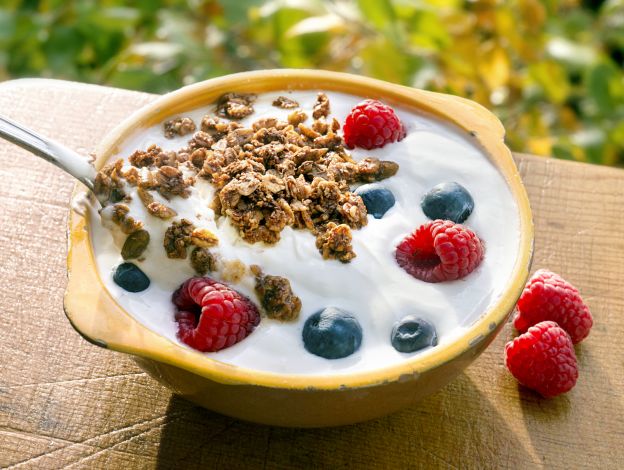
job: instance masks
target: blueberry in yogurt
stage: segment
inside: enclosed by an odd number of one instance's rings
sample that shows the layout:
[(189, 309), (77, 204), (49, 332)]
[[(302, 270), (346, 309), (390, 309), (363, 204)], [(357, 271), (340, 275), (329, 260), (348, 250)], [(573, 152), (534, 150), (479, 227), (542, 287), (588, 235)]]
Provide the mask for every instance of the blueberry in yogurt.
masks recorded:
[(305, 322), (302, 335), (305, 349), (312, 354), (328, 359), (337, 359), (349, 356), (359, 349), (362, 339), (362, 329), (357, 319), (350, 313), (335, 307), (328, 307), (311, 315)]
[(432, 346), (436, 346), (438, 342), (437, 332), (434, 326), (429, 322), (412, 314), (402, 319), (394, 325), (391, 335), (391, 342), (393, 346), (397, 351), (405, 353), (410, 353)]
[(461, 185), (455, 182), (446, 182), (437, 185), (427, 192), (423, 197), (421, 201), (421, 206), (424, 213), (432, 220), (440, 219), (445, 220), (450, 220), (456, 223), (463, 223), (470, 215), (474, 208), (474, 201), (468, 190)]
[(363, 185), (356, 189), (355, 193), (361, 197), (367, 209), (367, 212), (377, 219), (381, 219), (390, 208), (394, 206), (395, 202), (395, 198), (392, 192), (388, 189), (368, 184), (370, 185)]
[(119, 265), (115, 270), (113, 277), (114, 282), (126, 291), (135, 293), (146, 290), (150, 284), (150, 280), (145, 273), (133, 263), (126, 262)]

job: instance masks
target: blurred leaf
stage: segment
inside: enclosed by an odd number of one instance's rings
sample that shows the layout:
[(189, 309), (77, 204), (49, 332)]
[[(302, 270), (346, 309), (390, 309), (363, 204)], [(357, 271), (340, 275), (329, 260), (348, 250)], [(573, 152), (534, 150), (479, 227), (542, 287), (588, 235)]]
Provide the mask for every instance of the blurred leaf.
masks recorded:
[(0, 43), (9, 40), (14, 36), (16, 31), (14, 18), (14, 14), (9, 11), (4, 9), (0, 9)]
[(540, 0), (519, 0), (519, 3), (524, 22), (532, 29), (537, 30), (542, 26), (546, 19), (546, 10), (543, 4)]
[(52, 30), (49, 37), (43, 46), (43, 51), (48, 59), (48, 63), (51, 69), (56, 73), (61, 75), (75, 67), (75, 59), (79, 54), (83, 47), (83, 37), (75, 28), (64, 26), (60, 26)]
[(426, 11), (418, 11), (410, 18), (409, 27), (409, 37), (412, 44), (417, 47), (429, 49), (436, 51), (443, 48), (447, 47), (451, 44), (452, 40), (446, 29), (446, 25), (434, 12)]
[(509, 80), (511, 65), (508, 56), (502, 47), (496, 45), (479, 57), (479, 65), (478, 63), (479, 72), (491, 91), (507, 84)]
[(570, 143), (569, 141), (565, 140), (561, 140), (552, 147), (552, 152), (555, 157), (564, 159), (580, 161), (585, 161), (586, 159), (585, 153), (583, 149)]
[(611, 135), (610, 136), (613, 142), (620, 147), (624, 148), (624, 118), (620, 122), (615, 125), (611, 131)]
[(344, 20), (336, 15), (330, 14), (331, 15), (317, 16), (306, 18), (292, 26), (284, 35), (289, 38), (316, 33), (339, 33), (345, 30)]
[(559, 64), (550, 61), (529, 65), (529, 72), (532, 77), (541, 87), (549, 99), (556, 103), (563, 103), (569, 95), (571, 89), (564, 69)]
[[(419, 67), (421, 60), (416, 57), (410, 57), (403, 54), (403, 52), (386, 39), (380, 39), (375, 42), (371, 43), (360, 51), (361, 56), (365, 65), (364, 70), (366, 74), (384, 80), (397, 83), (406, 83)], [(388, 63), (394, 63), (395, 67), (388, 67)]]
[(561, 37), (554, 37), (547, 43), (546, 50), (550, 57), (556, 60), (576, 68), (582, 68), (591, 66), (598, 59), (597, 51), (591, 47), (577, 43)]
[(122, 70), (117, 70), (112, 76), (110, 80), (110, 85), (128, 89), (141, 90), (157, 93), (161, 93), (171, 89), (175, 86), (175, 79), (168, 75), (163, 75), (155, 74), (147, 70), (138, 67), (136, 68), (130, 68)]
[(552, 25), (553, 30), (568, 37), (575, 37), (580, 32), (584, 32), (591, 31), (594, 21), (594, 17), (587, 10), (579, 8), (574, 8), (569, 10), (567, 14), (561, 17), (558, 22), (553, 22)]
[[(426, 0), (422, 3), (433, 6), (443, 8), (460, 8), (464, 2), (461, 0)], [(398, 3), (416, 3), (411, 0), (403, 0), (403, 2)], [(420, 3), (422, 2), (417, 2)]]
[(395, 19), (395, 13), (392, 5), (389, 0), (357, 0), (358, 7), (366, 21), (381, 29), (385, 29), (392, 25)]
[(109, 8), (103, 8), (93, 12), (89, 19), (90, 25), (102, 31), (122, 31), (127, 28), (133, 27), (137, 23), (140, 18), (139, 13), (136, 9), (125, 7), (113, 7)]
[(528, 140), (527, 144), (527, 148), (530, 153), (537, 155), (548, 156), (552, 154), (553, 148), (553, 137), (536, 137)]
[(239, 0), (227, 1), (227, 0), (218, 5), (223, 8), (225, 18), (228, 23), (237, 23), (246, 21), (247, 13), (250, 8), (263, 4), (263, 0)]
[(601, 63), (592, 68), (589, 73), (588, 82), (588, 90), (591, 97), (597, 106), (600, 112), (604, 115), (608, 114), (614, 110), (616, 105), (621, 99), (623, 94), (622, 89), (624, 85), (622, 85), (622, 74), (617, 71), (611, 64), (605, 63)]
[(577, 132), (571, 135), (571, 142), (578, 147), (584, 149), (586, 161), (594, 163), (612, 164), (613, 154), (613, 147), (608, 144), (606, 135), (603, 129), (596, 127), (591, 127)]
[(571, 137), (572, 142), (577, 145), (583, 147), (595, 147), (604, 144), (606, 136), (604, 130), (595, 127), (582, 130), (572, 134)]
[(192, 18), (179, 12), (166, 10), (158, 11), (157, 18), (157, 26), (154, 39), (158, 38), (162, 40), (181, 45), (188, 48), (197, 48), (197, 42), (198, 38), (193, 35), (195, 28), (195, 23)]
[(147, 42), (133, 45), (129, 50), (129, 53), (145, 57), (156, 60), (167, 60), (180, 54), (183, 50), (181, 45), (162, 42)]
[(314, 0), (273, 0), (266, 2), (258, 9), (250, 9), (250, 11), (263, 18), (273, 17), (283, 11), (295, 11), (306, 12), (310, 14), (317, 13), (322, 10), (322, 3)]

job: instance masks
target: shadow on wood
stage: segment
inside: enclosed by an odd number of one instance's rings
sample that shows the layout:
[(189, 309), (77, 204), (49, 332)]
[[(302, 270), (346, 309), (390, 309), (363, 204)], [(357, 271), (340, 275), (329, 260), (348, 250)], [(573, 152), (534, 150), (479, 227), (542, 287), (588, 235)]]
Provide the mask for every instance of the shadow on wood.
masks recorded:
[[(412, 462), (414, 466), (439, 467), (459, 467), (466, 464), (468, 458), (471, 464), (498, 462), (499, 457), (528, 452), (489, 401), (479, 390), (466, 374), (462, 374), (446, 388), (413, 407), (387, 417), (361, 424), (334, 428), (312, 429), (293, 429), (272, 427), (243, 422), (204, 410), (176, 396), (172, 396), (167, 413), (168, 417), (162, 430), (156, 468), (253, 468), (261, 466), (271, 468), (349, 468), (354, 466), (372, 468), (401, 468), (407, 463), (406, 456), (423, 455), (427, 461)], [(523, 461), (531, 461), (531, 455), (525, 455)]]

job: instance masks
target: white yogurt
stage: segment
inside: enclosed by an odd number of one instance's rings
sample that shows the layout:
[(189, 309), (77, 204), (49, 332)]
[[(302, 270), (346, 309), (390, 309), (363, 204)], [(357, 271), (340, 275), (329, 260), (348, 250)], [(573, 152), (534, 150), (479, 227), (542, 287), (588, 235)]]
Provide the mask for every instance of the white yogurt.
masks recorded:
[[(510, 278), (519, 247), (519, 219), (517, 206), (503, 177), (480, 148), (473, 144), (465, 133), (429, 116), (394, 108), (408, 130), (405, 139), (376, 150), (356, 149), (350, 152), (356, 161), (370, 156), (397, 162), (400, 168), (396, 175), (379, 183), (393, 192), (397, 203), (380, 220), (368, 215), (368, 226), (352, 232), (356, 258), (348, 264), (323, 259), (315, 246), (315, 237), (307, 230), (284, 229), (276, 245), (250, 244), (242, 240), (226, 218), (216, 219), (208, 206), (215, 193), (211, 184), (199, 178), (188, 200), (176, 197), (166, 203), (179, 213), (176, 219), (187, 218), (199, 228), (209, 228), (220, 240), (218, 250), (223, 259), (238, 259), (247, 265), (259, 264), (265, 273), (289, 278), (294, 293), (302, 299), (302, 309), (298, 321), (285, 323), (265, 318), (251, 335), (238, 344), (207, 356), (237, 366), (276, 373), (322, 375), (372, 370), (399, 363), (416, 354), (429, 354), (432, 348), (411, 354), (398, 353), (390, 343), (392, 326), (406, 315), (415, 314), (428, 320), (437, 328), (440, 344), (451, 341), (485, 312), (501, 296)], [(428, 220), (419, 206), (422, 195), (438, 183), (455, 181), (467, 188), (475, 202), (475, 209), (465, 223), (485, 242), (485, 257), (478, 269), (462, 280), (432, 284), (415, 279), (398, 266), (394, 258), (395, 246), (408, 234)], [(152, 281), (148, 290), (135, 294), (126, 292), (112, 282), (113, 269), (123, 261), (119, 252), (125, 236), (111, 223), (103, 224), (92, 208), (92, 243), (103, 282), (122, 307), (146, 327), (185, 347), (177, 338), (171, 294), (179, 285), (194, 274), (189, 261), (168, 259), (162, 245), (165, 230), (170, 223), (149, 215), (134, 193), (130, 214), (145, 223), (152, 238), (143, 262), (137, 263)], [(356, 353), (343, 359), (327, 360), (308, 353), (304, 348), (301, 333), (305, 320), (313, 313), (327, 306), (339, 307), (356, 315), (363, 329), (363, 343)], [(282, 110), (270, 105), (277, 96), (286, 95), (299, 102), (302, 109), (310, 116), (318, 92), (302, 91), (266, 93), (254, 103), (255, 112), (241, 122), (246, 125), (263, 117), (277, 117), (285, 120), (292, 110)], [(145, 149), (154, 142), (165, 150), (177, 150), (185, 145), (190, 136), (165, 139), (161, 124), (138, 133), (129, 139), (115, 158), (128, 157), (135, 149)], [(363, 98), (329, 91), (332, 116), (342, 123), (350, 111)], [(233, 287), (256, 301), (253, 276), (249, 275)], [(199, 126), (202, 116), (215, 110), (210, 106), (185, 113)]]

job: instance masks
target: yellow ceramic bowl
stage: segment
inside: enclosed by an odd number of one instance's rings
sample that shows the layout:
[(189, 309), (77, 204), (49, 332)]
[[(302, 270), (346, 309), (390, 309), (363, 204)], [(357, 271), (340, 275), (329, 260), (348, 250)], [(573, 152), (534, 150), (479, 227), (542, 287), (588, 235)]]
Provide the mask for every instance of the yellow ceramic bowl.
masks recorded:
[(439, 346), (426, 356), (415, 356), (400, 364), (380, 370), (322, 377), (310, 377), (262, 372), (228, 365), (176, 344), (144, 327), (119, 306), (103, 285), (97, 270), (90, 239), (88, 219), (72, 211), (69, 218), (70, 240), (68, 259), (69, 280), (64, 302), (67, 317), (80, 334), (97, 345), (136, 356), (137, 362), (152, 376), (176, 393), (211, 410), (242, 419), (274, 425), (311, 427), (349, 424), (385, 415), (411, 404), (445, 385), (476, 358), (493, 339), (511, 312), (527, 278), (532, 251), (533, 229), (527, 195), (509, 151), (503, 142), (504, 130), (499, 121), (484, 108), (466, 99), (418, 90), (358, 76), (322, 71), (300, 70), (270, 70), (230, 75), (189, 86), (164, 96), (129, 117), (104, 139), (96, 153), (98, 168), (113, 154), (131, 133), (159, 122), (167, 117), (209, 104), (222, 94), (230, 91), (262, 93), (273, 90), (294, 89), (332, 90), (378, 99), (434, 115), (463, 129), (480, 145), (503, 174), (519, 207), (521, 229), (520, 246), (512, 275), (505, 293), (453, 343)]

